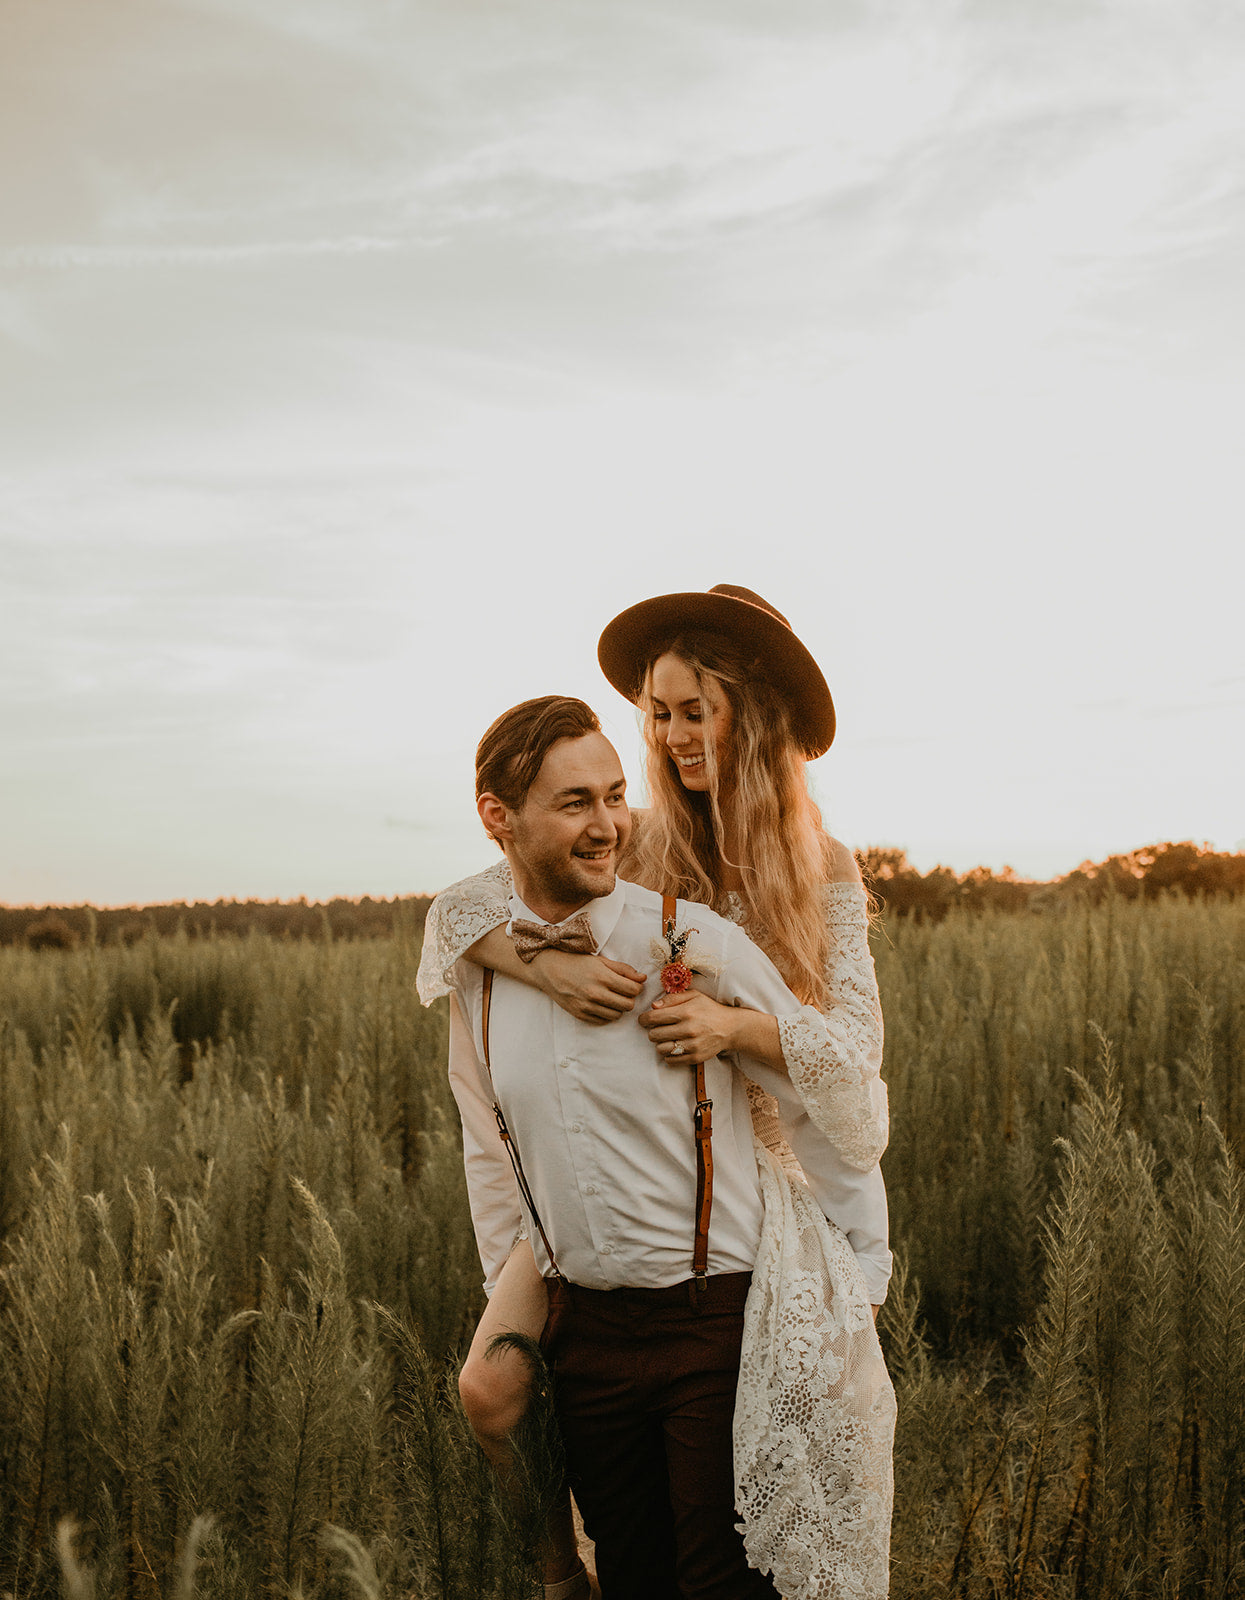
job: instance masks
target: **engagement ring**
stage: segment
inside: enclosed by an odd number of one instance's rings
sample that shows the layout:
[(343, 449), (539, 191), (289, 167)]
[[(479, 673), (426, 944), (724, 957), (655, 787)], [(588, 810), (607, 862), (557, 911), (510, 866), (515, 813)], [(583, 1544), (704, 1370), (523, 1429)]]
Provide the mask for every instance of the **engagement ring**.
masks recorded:
[(671, 1048), (669, 1054), (672, 1056), (678, 1056), (684, 1054), (685, 1048), (682, 1042), (676, 1042)]

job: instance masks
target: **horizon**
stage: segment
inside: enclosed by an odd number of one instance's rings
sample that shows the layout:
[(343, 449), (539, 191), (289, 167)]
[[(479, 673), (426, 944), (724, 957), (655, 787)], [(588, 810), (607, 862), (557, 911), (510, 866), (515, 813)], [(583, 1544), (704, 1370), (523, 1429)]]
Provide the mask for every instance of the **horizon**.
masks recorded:
[[(61, 910), (138, 911), (158, 908), (227, 905), (307, 905), (311, 907), (338, 902), (357, 905), (366, 902), (381, 904), (411, 899), (433, 899), (448, 883), (436, 889), (397, 890), (388, 894), (339, 892), (322, 896), (205, 895), (177, 896), (160, 900), (131, 900), (106, 903), (79, 900), (45, 901), (18, 903), (0, 901), (0, 911), (57, 911)], [(987, 869), (995, 878), (1036, 886), (1056, 884), (1087, 867), (1102, 865), (1107, 860), (1132, 857), (1147, 850), (1173, 846), (1191, 845), (1200, 851), (1212, 850), (1210, 842), (1188, 839), (1149, 841), (1130, 850), (1116, 850), (1100, 858), (1083, 857), (1076, 865), (1043, 878), (1017, 872), (1008, 862), (995, 869), (980, 861), (959, 870), (940, 860), (923, 867), (914, 862), (902, 846), (885, 844), (852, 847), (857, 854), (872, 850), (893, 850), (901, 852), (905, 867), (923, 877), (938, 871), (952, 871), (960, 881), (976, 870)], [(1245, 855), (1245, 847), (1233, 851), (1213, 853), (1230, 856)]]

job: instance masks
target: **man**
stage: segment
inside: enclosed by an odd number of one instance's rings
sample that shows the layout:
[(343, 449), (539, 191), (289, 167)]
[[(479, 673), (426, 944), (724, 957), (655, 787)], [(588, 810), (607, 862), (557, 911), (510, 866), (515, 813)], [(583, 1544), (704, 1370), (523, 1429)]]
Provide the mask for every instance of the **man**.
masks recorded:
[[(750, 1568), (735, 1524), (732, 1427), (745, 1302), (761, 1233), (762, 1207), (745, 1074), (776, 1098), (783, 1130), (820, 1208), (847, 1233), (873, 1297), (880, 1300), (889, 1268), (881, 1174), (850, 1172), (808, 1118), (788, 1079), (757, 1061), (715, 1059), (704, 1066), (713, 1135), (707, 1153), (698, 1137), (693, 1074), (661, 1059), (634, 1016), (601, 1028), (573, 1019), (537, 990), (462, 962), (456, 967), (449, 1070), (460, 1111), (473, 1220), (490, 1290), (523, 1223), (551, 1287), (547, 1350), (556, 1373), (555, 1401), (572, 1486), (595, 1550), (604, 1600), (775, 1596), (771, 1580)], [(661, 896), (618, 879), (615, 867), (631, 828), (621, 764), (590, 709), (580, 701), (550, 696), (507, 711), (483, 737), (477, 759), (478, 811), (487, 830), (503, 847), (513, 880), (512, 927), (528, 938), (557, 939), (566, 924), (601, 955), (649, 974), (637, 1013), (662, 991), (658, 971), (679, 954), (714, 998), (783, 1016), (800, 1008), (773, 966), (739, 929), (700, 905), (678, 904), (671, 947)], [(516, 1171), (498, 1134), (495, 1101), (502, 1110)], [(711, 1161), (711, 1208), (700, 1206)]]

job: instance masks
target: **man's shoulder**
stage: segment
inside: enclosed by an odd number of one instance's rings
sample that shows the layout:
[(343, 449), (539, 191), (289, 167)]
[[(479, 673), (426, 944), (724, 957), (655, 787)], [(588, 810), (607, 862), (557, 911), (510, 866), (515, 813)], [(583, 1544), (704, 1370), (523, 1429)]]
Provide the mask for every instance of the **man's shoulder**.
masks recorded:
[[(625, 891), (626, 909), (660, 918), (664, 897), (658, 892), (619, 878), (617, 882)], [(703, 929), (708, 930), (711, 926), (714, 931), (734, 929), (735, 925), (702, 903), (677, 899), (677, 919), (681, 928), (686, 918), (695, 917), (702, 925)]]
[[(705, 937), (718, 937), (727, 942), (750, 943), (745, 933), (734, 923), (702, 903), (678, 898), (676, 914), (677, 927), (681, 930), (692, 925)], [(618, 883), (626, 890), (626, 909), (629, 914), (645, 916), (652, 919), (655, 928), (659, 929), (663, 898), (660, 893), (619, 878)]]
[(624, 892), (626, 906), (647, 910), (654, 909), (660, 910), (662, 896), (656, 891), (644, 887), (628, 880), (618, 877), (615, 882)]

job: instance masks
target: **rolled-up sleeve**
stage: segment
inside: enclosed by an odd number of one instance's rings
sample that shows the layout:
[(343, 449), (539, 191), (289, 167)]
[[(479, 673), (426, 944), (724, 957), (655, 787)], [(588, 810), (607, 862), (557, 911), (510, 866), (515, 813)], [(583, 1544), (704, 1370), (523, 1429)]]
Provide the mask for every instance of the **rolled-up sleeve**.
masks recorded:
[(465, 1170), (472, 1220), (485, 1279), (485, 1292), (490, 1294), (520, 1232), (523, 1220), (513, 1173), (503, 1147), (493, 1109), (493, 1094), (456, 993), (451, 999), (449, 1063), (449, 1079), (462, 1122)]

